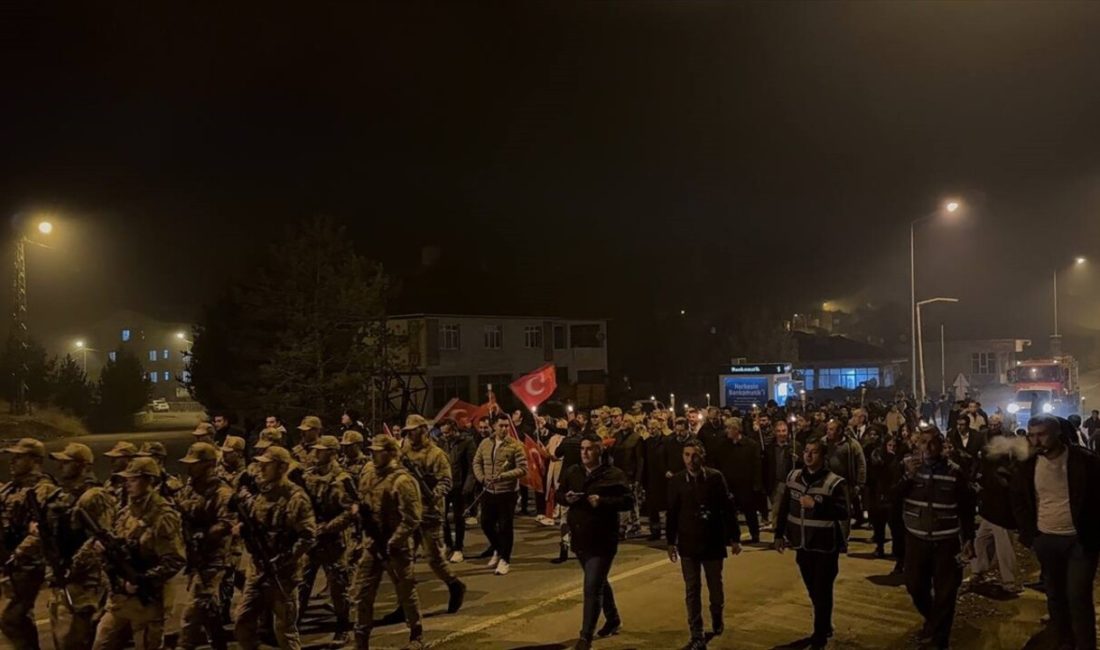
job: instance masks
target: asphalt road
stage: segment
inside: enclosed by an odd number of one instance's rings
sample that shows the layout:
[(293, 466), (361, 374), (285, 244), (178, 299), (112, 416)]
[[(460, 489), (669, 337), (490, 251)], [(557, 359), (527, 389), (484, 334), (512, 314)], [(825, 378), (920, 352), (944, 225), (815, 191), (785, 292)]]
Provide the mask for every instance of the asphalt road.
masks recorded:
[[(581, 572), (574, 560), (562, 565), (549, 564), (557, 549), (557, 530), (536, 524), (531, 518), (519, 518), (513, 570), (508, 576), (494, 576), (479, 559), (453, 566), (469, 587), (466, 605), (457, 615), (445, 614), (447, 592), (421, 562), (417, 568), (426, 639), (431, 647), (457, 650), (469, 648), (543, 650), (571, 648), (580, 624)], [(744, 553), (725, 562), (726, 634), (711, 641), (710, 648), (757, 650), (802, 647), (794, 643), (810, 634), (812, 614), (791, 553), (780, 554), (763, 547), (746, 547)], [(595, 642), (598, 649), (658, 649), (682, 647), (688, 639), (683, 601), (683, 583), (678, 566), (670, 565), (662, 544), (633, 541), (621, 545), (611, 576), (624, 626), (621, 635)], [(842, 558), (836, 589), (835, 635), (831, 649), (910, 648), (920, 622), (899, 579), (888, 575), (893, 562), (870, 559), (871, 545), (856, 541), (851, 556)], [(1039, 630), (1039, 618), (1046, 609), (1041, 595), (1027, 590), (1020, 598), (1000, 601), (974, 594), (962, 596), (954, 633), (955, 649), (1042, 648), (1028, 639)], [(304, 646), (315, 649), (330, 647), (332, 618), (322, 596), (316, 596), (302, 629)], [(399, 625), (375, 629), (373, 648), (401, 648), (407, 639), (406, 627)], [(44, 649), (50, 647), (44, 595), (35, 611)], [(378, 617), (395, 607), (392, 587), (383, 587), (376, 609)], [(486, 543), (479, 530), (468, 534), (467, 550), (475, 555)], [(179, 576), (170, 586), (178, 604), (186, 586)], [(313, 593), (323, 592), (322, 577)], [(856, 537), (867, 538), (868, 531), (856, 531)]]

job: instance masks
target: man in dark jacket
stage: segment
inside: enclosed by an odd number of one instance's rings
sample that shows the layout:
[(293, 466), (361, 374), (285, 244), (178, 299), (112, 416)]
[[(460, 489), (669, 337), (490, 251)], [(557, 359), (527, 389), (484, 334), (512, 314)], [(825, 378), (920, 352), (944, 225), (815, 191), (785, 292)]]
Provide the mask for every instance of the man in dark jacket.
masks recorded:
[(1017, 529), (1011, 504), (1011, 485), (1020, 463), (1028, 458), (1028, 443), (1026, 439), (999, 435), (990, 439), (982, 453), (977, 478), (980, 487), (978, 512), (981, 518), (975, 537), (975, 557), (971, 564), (972, 573), (977, 576), (989, 570), (996, 558), (1000, 576), (1000, 588), (1007, 593), (1017, 593), (1021, 590), (1016, 581), (1015, 553), (1009, 531)]
[(957, 416), (954, 429), (950, 431), (947, 438), (957, 455), (957, 462), (970, 480), (974, 480), (978, 472), (980, 456), (986, 444), (986, 436), (984, 431), (976, 430), (973, 427), (971, 416), (965, 413), (961, 413)]
[(840, 522), (848, 520), (848, 505), (842, 479), (825, 468), (825, 450), (823, 440), (813, 440), (807, 444), (803, 455), (805, 467), (791, 472), (786, 478), (777, 508), (779, 512), (775, 534), (775, 547), (781, 554), (788, 544), (796, 550), (796, 561), (814, 608), (814, 631), (809, 643), (815, 650), (825, 648), (833, 633), (832, 620), (834, 585), (839, 567), (839, 554), (847, 545)]
[(974, 498), (967, 477), (960, 468), (943, 457), (944, 440), (936, 426), (928, 425), (921, 429), (918, 445), (918, 454), (905, 458), (905, 476), (897, 488), (897, 498), (902, 504), (904, 524), (907, 532), (905, 566), (906, 586), (916, 608), (926, 621), (918, 640), (942, 650), (948, 646), (962, 574), (959, 557), (973, 558), (974, 520)]
[[(443, 521), (445, 543), (453, 550), (449, 559), (453, 564), (464, 561), (465, 514), (468, 495), (472, 495), (474, 488), (474, 480), (472, 466), (475, 447), (472, 438), (460, 430), (454, 420), (446, 419), (439, 424), (441, 435), (441, 447), (448, 454), (452, 475), (452, 487), (445, 499), (445, 509)], [(446, 510), (450, 510), (454, 520), (454, 535), (452, 539), (451, 529)]]
[(690, 440), (683, 445), (683, 460), (686, 469), (678, 473), (670, 480), (668, 518), (666, 532), (669, 559), (674, 563), (680, 561), (685, 584), (688, 621), (691, 637), (688, 650), (704, 650), (706, 646), (703, 633), (701, 580), (704, 572), (709, 594), (712, 629), (716, 636), (724, 632), (724, 588), (722, 580), (722, 570), (728, 544), (733, 555), (741, 553), (740, 533), (725, 481), (721, 473), (704, 465), (705, 448), (698, 440)]
[(733, 497), (736, 511), (745, 516), (752, 543), (759, 543), (760, 528), (757, 513), (757, 506), (763, 490), (763, 483), (761, 458), (762, 454), (759, 444), (753, 439), (743, 435), (742, 419), (730, 418), (725, 423), (727, 436), (718, 450), (719, 458), (716, 464), (722, 474)]
[(699, 429), (696, 436), (703, 444), (706, 454), (706, 461), (709, 467), (718, 468), (719, 450), (723, 445), (726, 435), (719, 409), (713, 406), (707, 408), (705, 421)]
[(658, 541), (661, 537), (661, 513), (667, 509), (667, 492), (668, 478), (666, 474), (666, 464), (664, 458), (664, 446), (666, 441), (672, 438), (672, 431), (666, 428), (662, 420), (654, 418), (649, 421), (649, 436), (644, 442), (643, 484), (645, 492), (645, 511), (647, 515), (649, 532), (648, 541)]
[[(619, 468), (601, 464), (602, 444), (597, 435), (586, 435), (581, 442), (582, 463), (563, 471), (556, 497), (560, 502), (568, 504), (567, 524), (570, 531), (572, 549), (576, 554), (584, 572), (583, 591), (584, 596), (582, 624), (575, 650), (589, 650), (595, 633), (602, 638), (617, 633), (622, 625), (608, 577), (618, 544), (619, 513), (632, 508), (634, 500), (624, 474)], [(595, 629), (601, 610), (605, 620), (604, 625), (597, 633)]]
[(1034, 455), (1023, 463), (1013, 485), (1012, 504), (1021, 544), (1032, 547), (1041, 565), (1052, 628), (1056, 629), (1061, 647), (1096, 648), (1096, 640), (1093, 586), (1100, 554), (1100, 458), (1082, 448), (1067, 444), (1068, 424), (1049, 414), (1032, 417), (1028, 424), (1028, 437)]
[(644, 440), (642, 432), (645, 430), (643, 425), (638, 424), (624, 427), (615, 432), (611, 453), (612, 463), (623, 472), (634, 496), (632, 508), (620, 514), (620, 535), (624, 539), (634, 535), (640, 527), (641, 483), (644, 464)]
[(791, 439), (788, 422), (780, 418), (774, 423), (773, 428), (774, 437), (764, 451), (763, 480), (765, 488), (771, 501), (770, 510), (772, 514), (771, 523), (774, 529), (777, 522), (780, 499), (786, 484), (787, 475), (799, 465), (800, 446)]
[[(845, 432), (842, 424), (837, 418), (831, 418), (826, 423), (826, 463), (831, 471), (844, 479), (849, 499), (849, 514), (856, 518), (856, 513), (862, 511), (862, 496), (867, 480), (866, 458), (859, 442)], [(850, 535), (851, 522), (843, 522), (846, 538)]]
[(663, 454), (666, 478), (670, 479), (677, 473), (684, 471), (683, 448), (688, 441), (694, 440), (699, 441), (690, 432), (688, 420), (683, 417), (677, 417), (674, 421), (672, 434), (663, 446)]

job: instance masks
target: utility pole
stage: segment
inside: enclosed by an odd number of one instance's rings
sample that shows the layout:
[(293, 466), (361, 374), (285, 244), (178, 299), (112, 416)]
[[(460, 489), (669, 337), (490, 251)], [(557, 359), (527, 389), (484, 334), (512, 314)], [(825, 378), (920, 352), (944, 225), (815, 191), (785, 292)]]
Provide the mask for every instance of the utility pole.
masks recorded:
[(27, 413), (27, 383), (29, 370), (27, 366), (27, 351), (29, 347), (29, 336), (27, 322), (27, 297), (25, 239), (21, 233), (16, 237), (15, 246), (13, 275), (12, 334), (15, 340), (16, 359), (14, 360), (13, 377), (15, 388), (15, 397), (11, 404), (11, 413), (15, 415), (23, 415)]

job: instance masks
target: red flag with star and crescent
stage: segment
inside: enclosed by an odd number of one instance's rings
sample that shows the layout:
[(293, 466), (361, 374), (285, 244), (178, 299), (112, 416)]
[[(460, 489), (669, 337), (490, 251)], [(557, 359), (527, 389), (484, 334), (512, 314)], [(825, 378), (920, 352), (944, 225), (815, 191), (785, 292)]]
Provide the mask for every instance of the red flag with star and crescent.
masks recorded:
[(546, 364), (533, 372), (521, 377), (510, 384), (510, 388), (516, 396), (528, 409), (533, 411), (541, 404), (551, 397), (557, 387), (556, 380), (556, 367), (552, 364)]

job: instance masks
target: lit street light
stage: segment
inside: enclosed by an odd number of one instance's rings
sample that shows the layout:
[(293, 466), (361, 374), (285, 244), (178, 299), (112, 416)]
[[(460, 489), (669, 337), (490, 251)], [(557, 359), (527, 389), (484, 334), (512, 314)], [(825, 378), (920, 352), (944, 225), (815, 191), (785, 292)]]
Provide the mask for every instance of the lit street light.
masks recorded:
[[(941, 208), (912, 221), (910, 225), (910, 271), (911, 297), (910, 301), (911, 313), (911, 375), (916, 378), (918, 361), (917, 344), (917, 305), (915, 283), (915, 231), (918, 224), (932, 219), (940, 215), (944, 212), (951, 214), (956, 213), (962, 205), (957, 201), (949, 200)], [(914, 384), (913, 388), (915, 393), (916, 386)]]
[[(1053, 335), (1054, 339), (1060, 339), (1058, 312), (1058, 277), (1059, 269), (1056, 268), (1052, 273), (1053, 279), (1053, 300), (1054, 322), (1054, 330)], [(1074, 261), (1075, 266), (1083, 266), (1088, 260), (1083, 256), (1077, 256)], [(1058, 349), (1053, 351), (1055, 356), (1060, 355), (1060, 343)]]
[(53, 224), (48, 221), (43, 221), (38, 224), (38, 231), (44, 235), (48, 235), (52, 233), (53, 229)]
[(87, 347), (85, 341), (81, 340), (77, 340), (74, 344), (75, 348), (81, 352), (83, 372), (87, 375), (87, 354), (89, 351), (93, 352), (97, 352), (97, 350)]
[[(15, 398), (11, 404), (11, 413), (21, 415), (28, 413), (26, 397), (28, 368), (25, 356), (30, 342), (27, 317), (28, 307), (26, 269), (26, 243), (47, 248), (43, 243), (28, 239), (25, 223), (17, 218), (18, 230), (15, 237), (14, 274), (13, 283), (14, 303), (12, 313), (12, 332), (16, 339), (20, 357), (15, 364)], [(42, 235), (49, 235), (54, 230), (51, 222), (43, 220), (37, 224), (37, 231)]]

